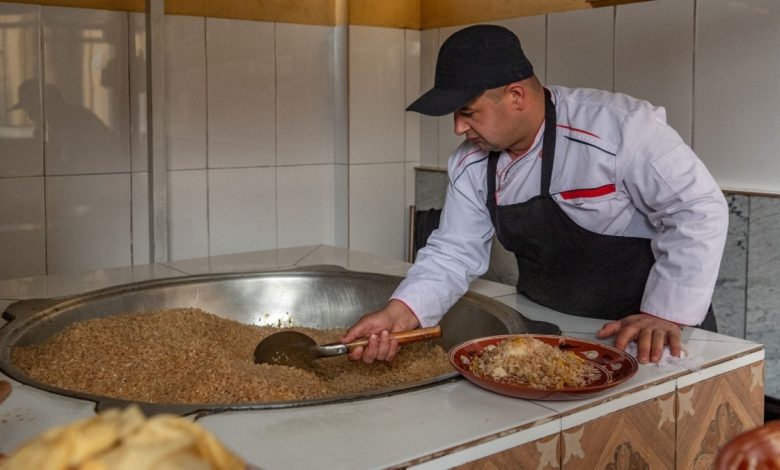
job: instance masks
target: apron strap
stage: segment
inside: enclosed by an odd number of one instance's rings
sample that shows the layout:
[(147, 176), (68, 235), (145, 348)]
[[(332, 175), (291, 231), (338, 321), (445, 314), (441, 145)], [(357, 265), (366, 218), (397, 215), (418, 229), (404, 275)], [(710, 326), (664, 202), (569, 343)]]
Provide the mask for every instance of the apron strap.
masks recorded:
[[(549, 190), (554, 160), (556, 128), (557, 123), (556, 118), (555, 106), (552, 101), (550, 91), (545, 87), (545, 126), (543, 138), (541, 183), (541, 196), (550, 196)], [(487, 183), (487, 193), (486, 202), (494, 227), (497, 226), (496, 211), (497, 204), (496, 199), (496, 184), (497, 164), (501, 153), (496, 151), (491, 151), (488, 156)]]
[(491, 151), (488, 156), (487, 183), (487, 192), (486, 203), (491, 219), (493, 226), (497, 228), (497, 210), (496, 181), (497, 163), (501, 152)]
[(545, 125), (543, 138), (542, 159), (541, 190), (540, 195), (545, 196), (550, 196), (550, 184), (554, 161), (554, 157), (556, 140), (556, 115), (555, 106), (552, 101), (550, 91), (546, 88), (544, 89), (545, 97)]

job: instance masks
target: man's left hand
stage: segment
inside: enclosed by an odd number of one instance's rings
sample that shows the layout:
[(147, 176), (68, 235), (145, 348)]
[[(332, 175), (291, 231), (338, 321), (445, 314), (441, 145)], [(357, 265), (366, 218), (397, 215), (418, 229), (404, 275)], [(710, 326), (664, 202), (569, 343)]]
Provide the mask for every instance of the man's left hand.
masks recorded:
[(652, 362), (656, 363), (661, 359), (664, 347), (668, 344), (672, 356), (679, 357), (681, 352), (681, 327), (676, 323), (645, 313), (640, 313), (628, 316), (620, 320), (607, 323), (597, 332), (597, 336), (601, 338), (615, 336), (615, 347), (624, 351), (630, 341), (637, 341), (638, 361), (642, 363)]

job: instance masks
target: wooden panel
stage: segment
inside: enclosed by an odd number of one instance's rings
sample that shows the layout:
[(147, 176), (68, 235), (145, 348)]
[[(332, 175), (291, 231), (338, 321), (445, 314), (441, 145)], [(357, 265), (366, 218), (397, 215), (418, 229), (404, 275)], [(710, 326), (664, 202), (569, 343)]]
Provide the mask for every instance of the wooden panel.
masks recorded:
[(493, 21), (505, 19), (567, 11), (640, 2), (645, 0), (602, 0), (598, 1), (578, 0), (527, 0), (514, 2), (503, 0), (421, 0), (421, 29), (426, 29)]
[(719, 449), (739, 433), (746, 431), (763, 423), (763, 406), (764, 394), (763, 377), (764, 363), (761, 361), (678, 390), (677, 399), (677, 426), (678, 430), (677, 451), (677, 469), (692, 469), (711, 468)]
[(675, 458), (675, 425), (674, 418), (675, 394), (672, 392), (641, 404), (616, 412), (562, 432), (562, 468), (575, 470), (586, 469), (661, 469), (674, 468)]
[[(337, 21), (336, 0), (298, 0), (294, 2), (287, 0), (264, 0), (260, 1), (230, 0), (211, 1), (207, 0), (166, 0), (165, 14), (280, 22), (302, 24), (335, 25)], [(86, 8), (140, 12), (144, 11), (145, 0), (9, 0), (12, 2), (65, 7)]]
[(421, 21), (420, 0), (351, 0), (349, 3), (349, 24), (371, 26), (397, 28), (420, 29)]
[(537, 440), (454, 468), (462, 470), (483, 470), (506, 469), (529, 469), (544, 470), (560, 468), (560, 434)]
[[(166, 14), (307, 24), (330, 25), (339, 24), (339, 2), (349, 1), (349, 24), (385, 27), (417, 29), (426, 29), (475, 23), (574, 10), (639, 2), (648, 0), (529, 0), (514, 2), (502, 0), (293, 0), (222, 0), (218, 1), (200, 0), (166, 0)], [(144, 10), (144, 0), (4, 0), (10, 2), (69, 7), (101, 9), (140, 12)]]

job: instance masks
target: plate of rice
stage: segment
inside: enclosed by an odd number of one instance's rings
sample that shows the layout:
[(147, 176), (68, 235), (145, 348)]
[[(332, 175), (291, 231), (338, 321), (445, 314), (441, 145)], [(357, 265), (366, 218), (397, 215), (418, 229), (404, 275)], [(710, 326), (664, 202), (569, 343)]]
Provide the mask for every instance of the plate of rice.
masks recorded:
[(576, 400), (598, 393), (624, 382), (632, 377), (638, 369), (636, 358), (621, 350), (595, 341), (565, 336), (524, 334), (520, 335), (500, 335), (470, 340), (450, 349), (449, 361), (463, 376), (476, 385), (495, 392), (519, 398), (539, 400)]

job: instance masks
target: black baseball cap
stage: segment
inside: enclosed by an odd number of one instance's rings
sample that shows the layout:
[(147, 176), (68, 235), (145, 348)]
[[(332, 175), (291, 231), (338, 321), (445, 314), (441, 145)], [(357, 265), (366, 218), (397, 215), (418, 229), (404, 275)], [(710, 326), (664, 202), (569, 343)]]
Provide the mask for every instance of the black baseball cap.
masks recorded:
[(442, 116), (454, 112), (487, 90), (528, 78), (534, 75), (532, 65), (523, 52), (518, 37), (509, 29), (496, 25), (474, 25), (457, 31), (442, 44), (437, 58), (434, 87), (407, 107), (407, 111), (412, 111), (431, 116)]

